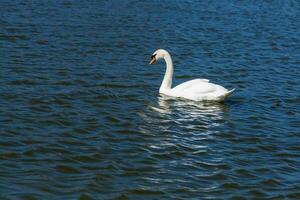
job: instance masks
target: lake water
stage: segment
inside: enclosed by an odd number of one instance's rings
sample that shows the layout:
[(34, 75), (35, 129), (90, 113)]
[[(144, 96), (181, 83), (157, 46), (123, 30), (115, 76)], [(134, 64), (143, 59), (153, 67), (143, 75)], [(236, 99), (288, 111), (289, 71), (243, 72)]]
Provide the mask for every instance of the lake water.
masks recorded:
[[(2, 0), (0, 4), (0, 200), (74, 199), (78, 200), (117, 199), (300, 199), (300, 2), (295, 0), (254, 1), (165, 1), (138, 1), (134, 0), (114, 1), (40, 1)], [(155, 65), (148, 65), (151, 54), (158, 48), (168, 49), (175, 64), (174, 85), (195, 78), (206, 78), (229, 89), (236, 88), (233, 96), (222, 104), (207, 104), (161, 97), (158, 92), (166, 66), (162, 61)]]

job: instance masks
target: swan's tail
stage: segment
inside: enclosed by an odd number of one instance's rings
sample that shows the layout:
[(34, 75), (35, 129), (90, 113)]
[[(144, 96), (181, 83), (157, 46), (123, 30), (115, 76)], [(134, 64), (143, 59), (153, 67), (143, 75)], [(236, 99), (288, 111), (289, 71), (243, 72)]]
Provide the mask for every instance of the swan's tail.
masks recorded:
[(232, 94), (235, 90), (235, 88), (227, 92), (220, 96), (219, 95), (219, 100), (222, 101), (223, 101)]

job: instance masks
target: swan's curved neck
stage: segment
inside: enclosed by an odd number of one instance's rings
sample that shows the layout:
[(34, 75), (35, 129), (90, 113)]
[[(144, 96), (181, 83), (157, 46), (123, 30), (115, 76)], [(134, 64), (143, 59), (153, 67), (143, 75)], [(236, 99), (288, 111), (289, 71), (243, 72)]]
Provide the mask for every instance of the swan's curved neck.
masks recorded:
[(171, 89), (172, 84), (173, 70), (173, 64), (170, 54), (166, 52), (164, 58), (164, 59), (166, 63), (166, 71), (164, 77), (164, 78), (160, 87), (159, 92), (162, 93), (163, 93)]

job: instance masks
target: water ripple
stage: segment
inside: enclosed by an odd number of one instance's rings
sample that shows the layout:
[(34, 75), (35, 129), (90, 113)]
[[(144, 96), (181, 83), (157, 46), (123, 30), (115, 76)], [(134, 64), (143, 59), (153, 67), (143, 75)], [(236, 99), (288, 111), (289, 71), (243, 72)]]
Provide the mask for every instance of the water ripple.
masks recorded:
[[(298, 199), (300, 195), (299, 123), (300, 98), (299, 15), (300, 3), (294, 0), (265, 2), (241, 1), (230, 1), (198, 2), (186, 0), (182, 1), (141, 1), (131, 0), (119, 2), (107, 1), (63, 1), (59, 2), (25, 1), (5, 1), (1, 3), (0, 36), (1, 67), (0, 76), (0, 133), (0, 199), (75, 199), (82, 200), (107, 199)], [(234, 95), (225, 104), (211, 103), (198, 103), (159, 95), (158, 91), (164, 71), (164, 63), (148, 66), (149, 57), (156, 48), (164, 48), (171, 52), (175, 67), (174, 85), (195, 78), (206, 78), (227, 88), (236, 88)]]

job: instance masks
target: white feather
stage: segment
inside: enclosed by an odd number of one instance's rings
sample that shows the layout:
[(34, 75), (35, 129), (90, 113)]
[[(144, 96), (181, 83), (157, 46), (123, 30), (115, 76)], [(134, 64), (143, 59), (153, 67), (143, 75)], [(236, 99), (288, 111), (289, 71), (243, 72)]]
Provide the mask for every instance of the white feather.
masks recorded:
[(173, 65), (171, 57), (169, 53), (166, 50), (160, 49), (153, 53), (156, 60), (160, 59), (164, 59), (166, 63), (166, 72), (162, 83), (159, 92), (166, 95), (174, 97), (180, 97), (196, 101), (224, 101), (234, 90), (230, 90), (230, 91), (223, 87), (223, 86), (211, 83), (206, 79), (196, 79), (185, 82), (171, 89), (173, 73)]

